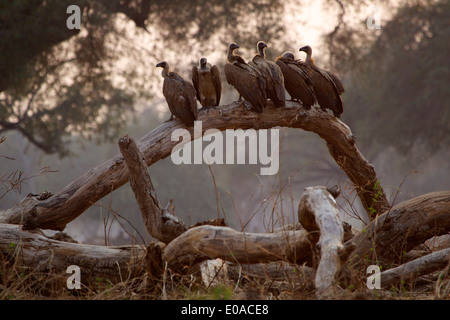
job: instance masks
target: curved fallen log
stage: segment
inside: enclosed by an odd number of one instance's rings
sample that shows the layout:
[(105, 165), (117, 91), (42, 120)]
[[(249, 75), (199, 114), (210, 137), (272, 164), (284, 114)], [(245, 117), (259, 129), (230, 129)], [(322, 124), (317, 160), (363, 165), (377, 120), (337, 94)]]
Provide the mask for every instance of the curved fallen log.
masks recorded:
[[(285, 108), (273, 108), (270, 103), (262, 114), (245, 110), (241, 101), (199, 112), (199, 119), (202, 123), (202, 132), (214, 128), (222, 131), (228, 129), (267, 129), (275, 127), (284, 127), (299, 128), (316, 133), (326, 141), (330, 153), (338, 164), (354, 184), (363, 205), (371, 218), (389, 207), (387, 199), (379, 184), (374, 168), (361, 154), (355, 143), (355, 138), (348, 126), (335, 117), (316, 108), (312, 108), (306, 112), (299, 103), (287, 101)], [(121, 155), (117, 155), (104, 163), (90, 170), (55, 194), (49, 197), (40, 198), (32, 195), (24, 199), (14, 207), (0, 212), (0, 223), (23, 224), (25, 229), (41, 228), (46, 229), (63, 230), (68, 223), (76, 218), (97, 201), (111, 192), (128, 182), (128, 170)], [(146, 165), (150, 166), (156, 162), (169, 156), (178, 141), (171, 141), (171, 133), (176, 129), (186, 128), (181, 122), (175, 120), (161, 125), (140, 139), (137, 144), (144, 157)], [(190, 127), (192, 140), (193, 131)]]
[(67, 268), (72, 265), (80, 266), (81, 276), (81, 283), (88, 284), (98, 283), (99, 279), (116, 283), (131, 277), (139, 276), (145, 272), (145, 257), (146, 251), (145, 247), (131, 246), (107, 247), (66, 242), (50, 239), (39, 233), (24, 231), (17, 225), (5, 224), (0, 224), (0, 257), (3, 261), (9, 261), (13, 266), (25, 267), (34, 272), (42, 274), (60, 275), (63, 281), (71, 275), (66, 273)]
[(384, 260), (397, 263), (401, 261), (402, 256), (416, 246), (433, 237), (449, 233), (450, 231), (450, 191), (441, 191), (425, 194), (396, 205), (391, 209), (379, 216), (350, 240), (345, 243), (342, 258), (344, 260), (349, 260), (353, 264), (358, 264), (361, 260), (366, 259), (367, 261)]
[(246, 264), (276, 261), (286, 261), (301, 264), (307, 261), (311, 258), (311, 251), (318, 239), (318, 235), (309, 233), (305, 230), (280, 232), (274, 233), (251, 233), (239, 232), (228, 227), (206, 226), (200, 226), (188, 230), (168, 244), (164, 251), (163, 258), (168, 264), (171, 269), (180, 270), (186, 267), (190, 267), (205, 260), (215, 259), (218, 258), (235, 263)]

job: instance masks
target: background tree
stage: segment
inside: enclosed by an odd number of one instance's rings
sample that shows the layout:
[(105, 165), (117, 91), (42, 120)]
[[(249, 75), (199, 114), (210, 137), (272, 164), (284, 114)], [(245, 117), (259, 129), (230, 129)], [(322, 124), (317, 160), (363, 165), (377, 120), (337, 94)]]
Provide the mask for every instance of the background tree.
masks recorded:
[[(100, 141), (116, 138), (138, 104), (151, 96), (152, 85), (148, 82), (148, 74), (153, 66), (151, 59), (162, 58), (169, 55), (169, 48), (177, 54), (183, 53), (182, 46), (193, 40), (201, 44), (216, 33), (235, 29), (235, 23), (239, 23), (242, 30), (254, 28), (249, 21), (245, 22), (242, 17), (247, 17), (249, 9), (262, 20), (267, 16), (272, 16), (274, 7), (279, 1), (171, 1), (132, 0), (94, 1), (87, 0), (71, 1), (3, 1), (0, 5), (0, 96), (0, 133), (16, 129), (36, 146), (47, 153), (57, 153), (63, 157), (69, 152), (68, 137), (74, 134), (89, 138), (94, 137)], [(82, 12), (82, 30), (70, 30), (66, 27), (67, 7), (73, 4), (78, 5)], [(137, 36), (149, 33), (154, 42), (137, 47), (130, 35), (133, 31)], [(273, 19), (266, 24), (261, 22), (256, 28), (270, 36), (270, 30), (277, 30)]]
[[(401, 3), (390, 20), (384, 20), (380, 30), (371, 32), (362, 26), (367, 20), (360, 21), (360, 24), (350, 25), (342, 18), (336, 28), (326, 38), (334, 67), (347, 76), (345, 101), (346, 111), (344, 120), (357, 132), (358, 138), (377, 143), (384, 146), (391, 146), (405, 153), (410, 153), (415, 145), (419, 145), (432, 152), (450, 145), (450, 128), (448, 119), (450, 119), (450, 93), (448, 89), (450, 84), (449, 61), (446, 54), (450, 49), (450, 44), (447, 40), (450, 35), (450, 28), (448, 24), (449, 1), (415, 1)], [(342, 14), (349, 10), (352, 5), (346, 4), (340, 8)], [(361, 3), (354, 3), (353, 7), (360, 8)]]

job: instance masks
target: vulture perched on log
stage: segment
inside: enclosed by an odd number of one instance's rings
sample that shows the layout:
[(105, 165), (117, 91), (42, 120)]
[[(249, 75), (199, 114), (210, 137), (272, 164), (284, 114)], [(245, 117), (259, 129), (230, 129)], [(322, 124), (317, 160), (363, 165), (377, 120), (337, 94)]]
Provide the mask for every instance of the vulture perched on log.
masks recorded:
[(307, 68), (302, 61), (296, 60), (292, 52), (286, 51), (283, 55), (276, 58), (276, 63), (280, 68), (284, 76), (284, 82), (286, 90), (290, 95), (292, 100), (297, 100), (301, 101), (302, 105), (308, 110), (315, 104), (316, 98), (314, 93), (312, 79), (308, 73)]
[(343, 102), (341, 96), (344, 90), (341, 80), (335, 75), (316, 66), (314, 61), (312, 58), (312, 50), (310, 46), (303, 46), (298, 50), (305, 52), (307, 56), (304, 64), (308, 67), (310, 77), (312, 78), (315, 95), (320, 106), (323, 110), (328, 109), (332, 110), (335, 117), (340, 117), (343, 112)]
[(267, 44), (260, 40), (257, 44), (257, 53), (253, 59), (249, 64), (258, 71), (264, 79), (266, 83), (266, 93), (267, 97), (273, 101), (275, 107), (284, 107), (286, 98), (285, 93), (284, 77), (282, 72), (279, 66), (273, 62), (265, 60), (265, 48), (267, 48)]
[(228, 63), (223, 67), (227, 82), (235, 88), (243, 98), (251, 103), (255, 111), (262, 112), (267, 103), (267, 97), (265, 87), (265, 81), (258, 71), (245, 62), (240, 56), (234, 54), (234, 50), (239, 49), (238, 45), (234, 43), (230, 43), (228, 47), (227, 57)]
[(218, 106), (220, 102), (222, 89), (220, 73), (216, 65), (212, 66), (208, 63), (206, 58), (200, 58), (200, 68), (194, 65), (192, 69), (192, 81), (194, 86), (196, 90), (196, 95), (203, 108), (214, 106)]
[(183, 122), (189, 127), (193, 126), (198, 114), (196, 98), (196, 92), (194, 86), (176, 73), (169, 70), (169, 64), (164, 61), (157, 64), (156, 67), (160, 67), (163, 68), (162, 75), (164, 79), (163, 88), (163, 94), (168, 104), (171, 114), (170, 121), (175, 116)]

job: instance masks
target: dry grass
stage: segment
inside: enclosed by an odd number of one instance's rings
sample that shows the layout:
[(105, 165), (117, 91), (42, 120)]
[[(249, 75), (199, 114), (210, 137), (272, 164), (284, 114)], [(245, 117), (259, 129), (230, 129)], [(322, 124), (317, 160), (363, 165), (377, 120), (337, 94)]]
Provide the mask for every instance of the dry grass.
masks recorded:
[[(201, 280), (200, 275), (179, 275), (166, 271), (164, 277), (151, 282), (146, 274), (117, 283), (112, 283), (102, 278), (88, 286), (84, 285), (79, 290), (75, 289), (69, 290), (66, 286), (67, 275), (57, 275), (49, 273), (40, 273), (28, 268), (23, 267), (3, 259), (0, 263), (0, 300), (33, 300), (37, 299), (98, 300), (198, 300), (245, 300), (249, 299), (264, 300), (284, 300), (297, 299), (308, 300), (316, 298), (312, 279), (305, 278), (298, 272), (293, 271), (291, 275), (286, 275), (284, 279), (258, 278), (252, 278), (244, 276), (237, 281), (227, 280), (216, 281), (214, 285), (206, 286)], [(404, 300), (441, 299), (449, 299), (450, 291), (450, 278), (447, 271), (420, 278), (413, 284), (405, 284), (394, 287), (389, 290), (370, 290), (366, 288), (364, 278), (359, 275), (354, 276), (361, 278), (360, 284), (348, 283), (343, 279), (339, 280), (334, 299)]]

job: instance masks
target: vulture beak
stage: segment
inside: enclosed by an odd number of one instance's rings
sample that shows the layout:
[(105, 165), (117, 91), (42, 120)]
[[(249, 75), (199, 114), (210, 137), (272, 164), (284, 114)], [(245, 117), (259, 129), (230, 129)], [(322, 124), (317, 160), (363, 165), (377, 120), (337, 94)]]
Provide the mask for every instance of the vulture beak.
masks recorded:
[(161, 62), (157, 64), (156, 63), (156, 67), (160, 67), (164, 68), (165, 64), (164, 60), (163, 62)]
[(312, 50), (311, 51), (311, 47), (307, 45), (308, 46), (301, 46), (303, 47), (299, 48), (299, 51), (302, 51), (306, 53), (306, 54), (310, 54)]

